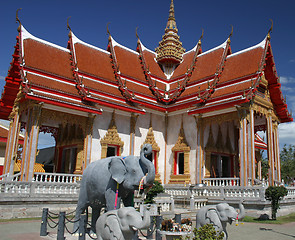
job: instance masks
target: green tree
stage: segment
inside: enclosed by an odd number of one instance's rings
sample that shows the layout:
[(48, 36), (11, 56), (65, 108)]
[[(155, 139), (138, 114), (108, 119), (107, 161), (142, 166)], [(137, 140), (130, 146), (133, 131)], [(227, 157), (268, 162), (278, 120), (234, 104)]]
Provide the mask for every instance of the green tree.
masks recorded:
[(158, 194), (164, 192), (164, 187), (159, 183), (161, 182), (155, 181), (154, 182), (153, 186), (148, 192), (144, 203), (148, 204), (151, 203), (151, 204), (154, 203), (154, 199), (157, 195)]
[(284, 186), (270, 186), (266, 189), (265, 194), (265, 199), (271, 201), (272, 217), (272, 219), (276, 220), (276, 214), (279, 208), (279, 201), (283, 199), (283, 197), (287, 195), (288, 191), (287, 190)]
[(287, 146), (286, 143), (280, 153), (281, 165), (281, 176), (283, 180), (284, 178), (285, 183), (292, 183), (295, 177), (295, 145), (291, 145)]

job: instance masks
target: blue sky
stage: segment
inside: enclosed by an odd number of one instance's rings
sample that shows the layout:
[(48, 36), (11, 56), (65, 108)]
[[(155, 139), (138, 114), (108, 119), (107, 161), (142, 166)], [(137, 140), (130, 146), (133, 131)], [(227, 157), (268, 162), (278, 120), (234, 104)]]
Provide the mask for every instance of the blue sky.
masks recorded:
[[(71, 29), (77, 37), (86, 42), (106, 50), (107, 42), (106, 24), (110, 23), (109, 28), (112, 35), (117, 42), (135, 50), (136, 46), (135, 30), (138, 26), (138, 35), (145, 46), (153, 50), (157, 47), (162, 36), (167, 22), (170, 0), (151, 0), (147, 1), (135, 0), (114, 0), (110, 1), (92, 0), (58, 0), (47, 1), (43, 0), (15, 0), (13, 1), (1, 1), (0, 16), (0, 90), (2, 91), (5, 77), (11, 61), (17, 33), (17, 25), (15, 21), (15, 13), (18, 8), (23, 8), (19, 13), (19, 18), (26, 29), (35, 36), (62, 46), (66, 47), (68, 38), (68, 31), (66, 25), (67, 17), (71, 16), (70, 23)], [(277, 70), (281, 79), (283, 94), (287, 96), (288, 107), (295, 112), (295, 46), (294, 42), (295, 36), (295, 0), (249, 0), (245, 1), (237, 0), (212, 0), (208, 1), (200, 0), (174, 0), (176, 21), (183, 47), (189, 50), (194, 47), (204, 28), (204, 36), (202, 43), (203, 52), (224, 42), (230, 33), (232, 24), (234, 29), (231, 45), (232, 51), (235, 52), (254, 45), (262, 41), (271, 25), (270, 19), (274, 20), (274, 27), (271, 36), (271, 42)], [(295, 144), (295, 122), (280, 125), (280, 144)]]

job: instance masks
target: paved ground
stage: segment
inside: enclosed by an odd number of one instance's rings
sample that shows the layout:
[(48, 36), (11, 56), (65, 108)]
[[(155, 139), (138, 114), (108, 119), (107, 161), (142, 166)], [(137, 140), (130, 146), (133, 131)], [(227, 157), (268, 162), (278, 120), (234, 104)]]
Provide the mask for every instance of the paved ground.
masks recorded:
[[(229, 240), (282, 240), (295, 239), (295, 222), (282, 225), (270, 224), (248, 223), (240, 224), (237, 226), (234, 224), (227, 227), (229, 235)], [(0, 222), (0, 240), (49, 240), (56, 239), (56, 232), (52, 231), (52, 229), (48, 229), (49, 235), (45, 237), (40, 237), (40, 220), (26, 220), (24, 221)], [(77, 240), (78, 238), (68, 234), (65, 235), (67, 240)], [(91, 239), (88, 236), (87, 239)]]

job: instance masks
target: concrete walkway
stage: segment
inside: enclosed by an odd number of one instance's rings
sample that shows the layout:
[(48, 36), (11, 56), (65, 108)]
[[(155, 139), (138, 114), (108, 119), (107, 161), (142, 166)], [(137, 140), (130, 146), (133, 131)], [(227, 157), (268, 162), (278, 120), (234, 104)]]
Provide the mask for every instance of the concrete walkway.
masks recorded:
[[(242, 224), (240, 223), (237, 227), (235, 224), (231, 225), (228, 225), (227, 229), (229, 234), (229, 240), (282, 240), (295, 239), (295, 222), (290, 223), (281, 225), (273, 224), (247, 223)], [(26, 220), (22, 221), (0, 222), (0, 240), (43, 240), (56, 239), (56, 230), (48, 229), (49, 235), (45, 237), (40, 237), (40, 220)], [(76, 240), (79, 238), (68, 234), (65, 234), (67, 240)], [(87, 239), (91, 239), (88, 236)]]

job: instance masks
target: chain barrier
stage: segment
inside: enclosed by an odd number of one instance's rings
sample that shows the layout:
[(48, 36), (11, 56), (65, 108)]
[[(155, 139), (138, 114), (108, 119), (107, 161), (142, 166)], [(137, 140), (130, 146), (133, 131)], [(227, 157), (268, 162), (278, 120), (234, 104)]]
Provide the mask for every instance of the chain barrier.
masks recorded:
[(48, 218), (46, 218), (56, 225), (52, 226), (51, 226), (49, 222), (49, 221), (47, 223), (49, 227), (53, 229), (57, 227), (59, 222), (60, 221), (55, 222), (54, 219), (58, 219), (58, 217), (53, 217), (48, 214)]
[[(88, 220), (88, 218), (86, 221), (86, 215), (85, 215), (81, 218), (73, 220), (75, 217), (70, 218), (69, 215), (72, 215), (75, 211), (65, 214), (65, 212), (61, 212), (58, 214), (48, 211), (48, 209), (43, 209), (43, 213), (41, 227), (40, 236), (45, 236), (47, 235), (47, 231), (46, 226), (48, 226), (52, 229), (58, 227), (59, 236), (63, 236), (64, 234), (64, 229), (70, 234), (72, 235), (78, 232), (83, 232), (83, 234), (88, 234), (89, 238), (94, 240), (98, 238), (92, 236), (91, 231), (87, 231), (87, 229), (91, 228), (91, 224)], [(147, 232), (147, 234), (144, 234), (139, 228), (139, 233), (144, 237), (146, 238), (151, 237), (156, 231), (156, 235), (157, 235), (159, 235), (156, 230), (159, 229), (161, 221), (162, 216), (157, 216), (156, 219), (153, 216), (151, 219), (151, 223), (150, 227)], [(81, 219), (84, 223), (85, 224), (80, 225), (79, 223), (79, 227), (72, 231), (69, 230), (69, 224), (74, 224), (78, 222), (80, 222)], [(161, 238), (158, 238), (156, 236), (156, 240)], [(80, 229), (81, 226), (83, 229)], [(84, 239), (85, 235), (82, 239)], [(61, 226), (62, 230), (60, 228)]]
[(68, 233), (72, 235), (76, 233), (79, 229), (78, 227), (75, 231), (70, 231), (67, 226), (67, 224), (70, 222), (66, 223), (65, 224), (65, 228)]

